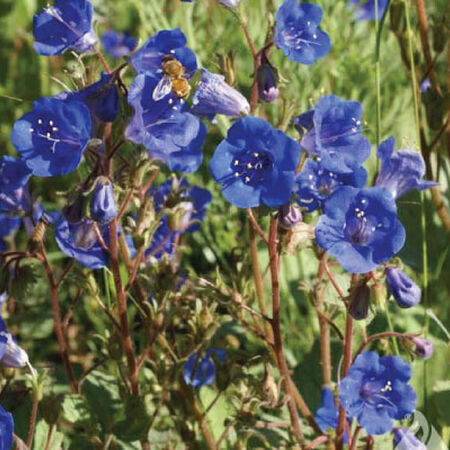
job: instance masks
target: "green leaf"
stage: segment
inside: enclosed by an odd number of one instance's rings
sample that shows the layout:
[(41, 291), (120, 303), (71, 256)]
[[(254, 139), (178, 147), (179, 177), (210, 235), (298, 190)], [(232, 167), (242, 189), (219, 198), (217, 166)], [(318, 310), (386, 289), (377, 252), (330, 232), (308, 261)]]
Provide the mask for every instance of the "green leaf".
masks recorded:
[(55, 429), (52, 433), (50, 444), (47, 448), (46, 446), (47, 439), (49, 432), (49, 426), (44, 420), (40, 420), (36, 426), (32, 449), (41, 449), (48, 448), (50, 450), (58, 450), (62, 448), (62, 444), (64, 436), (63, 434)]

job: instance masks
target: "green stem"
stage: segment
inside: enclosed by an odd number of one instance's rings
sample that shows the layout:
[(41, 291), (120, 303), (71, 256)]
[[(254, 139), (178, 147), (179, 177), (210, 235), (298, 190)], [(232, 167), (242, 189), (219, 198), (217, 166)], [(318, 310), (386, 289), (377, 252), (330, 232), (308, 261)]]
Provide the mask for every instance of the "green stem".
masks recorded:
[(386, 302), (385, 307), (385, 312), (390, 332), (393, 333), (392, 338), (393, 343), (394, 351), (397, 356), (400, 354), (398, 345), (397, 340), (395, 336), (395, 333), (390, 313), (388, 304)]

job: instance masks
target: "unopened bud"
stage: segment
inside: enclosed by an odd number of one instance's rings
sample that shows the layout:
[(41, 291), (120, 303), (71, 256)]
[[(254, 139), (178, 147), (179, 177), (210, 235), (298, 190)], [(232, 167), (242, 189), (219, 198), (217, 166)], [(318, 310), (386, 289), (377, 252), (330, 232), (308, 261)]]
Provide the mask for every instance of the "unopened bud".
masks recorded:
[(443, 22), (432, 25), (432, 35), (433, 49), (436, 53), (440, 53), (444, 51), (446, 44), (448, 41), (448, 30)]
[(403, 308), (408, 308), (416, 305), (420, 302), (421, 294), (421, 290), (417, 284), (399, 268), (394, 268), (388, 267), (385, 272), (387, 285), (398, 305)]
[(2, 355), (0, 360), (0, 364), (7, 367), (14, 368), (23, 368), (28, 364), (29, 360), (27, 353), (17, 344), (10, 333), (6, 331), (0, 331), (0, 355)]
[(43, 418), (47, 423), (47, 424), (52, 425), (56, 424), (59, 418), (60, 414), (62, 410), (62, 400), (59, 396), (55, 395), (51, 395), (43, 398), (39, 405), (39, 409), (40, 413)]
[(281, 227), (285, 229), (291, 229), (300, 222), (302, 222), (302, 215), (300, 209), (296, 206), (291, 204), (287, 204), (279, 207), (279, 222)]
[(406, 24), (405, 3), (400, 0), (395, 0), (391, 2), (390, 9), (390, 27), (393, 32), (398, 35), (403, 35), (406, 30)]
[(279, 397), (279, 393), (277, 384), (273, 376), (272, 371), (270, 365), (266, 363), (265, 366), (265, 370), (264, 379), (262, 385), (262, 389), (265, 396), (266, 396), (271, 407), (275, 407), (277, 405)]
[(108, 341), (108, 352), (112, 359), (116, 361), (120, 361), (122, 357), (123, 351), (122, 346), (122, 342), (121, 338), (118, 333), (114, 333)]
[(423, 338), (415, 337), (411, 339), (411, 341), (415, 346), (414, 350), (413, 351), (417, 356), (423, 359), (427, 359), (431, 357), (433, 353), (434, 349), (432, 342), (427, 339)]
[(117, 216), (117, 210), (114, 197), (114, 192), (112, 184), (108, 178), (104, 177), (98, 177), (90, 202), (90, 215), (96, 222), (107, 223)]
[(367, 318), (369, 310), (370, 302), (370, 290), (365, 282), (356, 286), (352, 295), (349, 308), (349, 312), (352, 317), (356, 320), (363, 320)]
[(266, 102), (272, 102), (279, 97), (278, 81), (279, 81), (278, 71), (267, 61), (267, 63), (263, 63), (258, 69), (256, 77), (257, 77), (258, 94), (260, 99)]

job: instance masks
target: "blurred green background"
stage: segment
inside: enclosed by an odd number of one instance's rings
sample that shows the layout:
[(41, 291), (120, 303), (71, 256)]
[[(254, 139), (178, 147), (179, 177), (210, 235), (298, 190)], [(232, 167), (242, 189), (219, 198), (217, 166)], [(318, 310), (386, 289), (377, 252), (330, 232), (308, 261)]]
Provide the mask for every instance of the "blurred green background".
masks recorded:
[[(289, 62), (278, 49), (271, 53), (272, 63), (280, 70), (282, 98), (273, 104), (264, 105), (258, 113), (279, 124), (285, 110), (291, 108), (298, 114), (308, 109), (324, 94), (335, 94), (344, 99), (358, 100), (364, 105), (364, 129), (373, 146), (372, 156), (366, 165), (373, 180), (376, 165), (375, 150), (376, 99), (374, 58), (375, 24), (367, 22), (356, 23), (345, 1), (317, 0), (324, 10), (322, 28), (330, 34), (332, 49), (330, 54), (309, 67)], [(218, 54), (233, 53), (237, 89), (248, 96), (252, 80), (252, 61), (242, 33), (234, 16), (211, 0), (197, 0), (193, 4), (170, 0), (93, 0), (99, 34), (108, 28), (128, 31), (142, 41), (160, 29), (179, 27), (186, 33), (189, 45), (197, 54), (201, 65), (212, 71), (220, 71)], [(431, 203), (429, 193), (425, 193), (424, 205), (428, 254), (428, 304), (401, 311), (393, 301), (388, 303), (396, 330), (421, 333), (429, 321), (429, 336), (435, 344), (435, 354), (430, 361), (414, 361), (413, 381), (419, 396), (418, 408), (449, 445), (450, 439), (449, 323), (450, 313), (449, 238)], [(72, 89), (80, 64), (70, 52), (59, 58), (38, 57), (32, 49), (32, 15), (46, 5), (44, 0), (0, 0), (0, 153), (15, 154), (9, 136), (13, 122), (30, 109), (34, 99), (59, 93), (65, 85)], [(229, 125), (222, 117), (217, 124), (209, 124), (209, 136), (204, 149), (205, 161), (199, 172), (188, 178), (196, 184), (208, 187), (213, 193), (213, 201), (202, 229), (191, 237), (186, 246), (185, 268), (207, 277), (213, 277), (217, 264), (226, 275), (236, 275), (242, 262), (249, 263), (243, 254), (248, 246), (242, 231), (245, 227), (245, 214), (226, 203), (208, 173), (207, 162)], [(289, 363), (295, 370), (295, 380), (313, 410), (319, 405), (321, 384), (317, 336), (318, 324), (307, 292), (299, 284), (312, 282), (316, 272), (316, 262), (311, 249), (306, 248), (294, 256), (288, 256), (282, 266), (282, 303), (283, 327)], [(417, 149), (410, 77), (402, 61), (398, 43), (387, 22), (383, 33), (381, 51), (381, 137), (396, 136), (398, 148)], [(22, 343), (36, 361), (50, 359), (55, 352), (52, 336), (52, 323), (45, 286), (39, 286), (28, 293), (21, 312), (12, 318)], [(420, 195), (415, 191), (399, 200), (400, 217), (407, 231), (407, 242), (400, 255), (413, 278), (423, 286), (423, 244)], [(58, 194), (78, 181), (80, 174), (74, 173), (69, 176), (32, 180), (33, 195), (40, 198), (46, 207), (57, 210), (64, 200)], [(279, 2), (272, 0), (243, 0), (250, 31), (259, 48), (263, 45), (267, 30), (268, 12), (276, 10)], [(449, 189), (449, 160), (443, 136), (431, 158), (447, 208)], [(430, 24), (449, 14), (447, 0), (435, 0), (426, 4)], [(435, 71), (442, 87), (446, 91), (447, 64), (445, 51), (436, 58)], [(385, 314), (378, 309), (367, 329), (371, 332), (387, 330)], [(414, 36), (418, 67), (424, 67), (418, 31)], [(218, 428), (222, 427), (226, 406), (216, 408)], [(95, 321), (95, 315), (85, 304), (83, 313), (89, 321)], [(335, 369), (339, 360), (337, 341), (333, 343)], [(337, 302), (330, 288), (327, 292), (327, 303)], [(413, 27), (417, 31), (415, 8), (411, 7)], [(63, 257), (55, 250), (52, 260), (57, 261)], [(133, 75), (129, 69), (124, 78), (130, 82)], [(262, 268), (267, 257), (261, 248)], [(78, 330), (72, 339), (82, 336), (83, 330)], [(288, 132), (296, 138), (296, 131), (289, 127)], [(202, 395), (211, 395), (205, 389)]]

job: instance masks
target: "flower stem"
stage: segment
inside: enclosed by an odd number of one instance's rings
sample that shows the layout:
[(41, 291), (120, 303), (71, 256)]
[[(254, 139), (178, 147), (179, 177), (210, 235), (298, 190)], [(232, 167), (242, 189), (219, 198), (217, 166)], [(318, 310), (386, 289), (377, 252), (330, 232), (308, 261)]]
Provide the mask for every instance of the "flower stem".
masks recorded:
[(33, 441), (37, 416), (38, 407), (39, 401), (36, 396), (33, 395), (33, 399), (32, 408), (29, 424), (29, 429), (27, 439), (27, 448), (31, 448)]
[(122, 338), (124, 348), (130, 373), (129, 376), (133, 395), (138, 396), (140, 389), (138, 375), (138, 370), (128, 326), (127, 307), (126, 296), (123, 287), (121, 279), (118, 255), (117, 220), (113, 219), (110, 223), (110, 256), (111, 266), (116, 292)]
[(279, 370), (283, 378), (286, 393), (288, 397), (288, 405), (291, 422), (292, 427), (296, 436), (301, 443), (305, 440), (300, 427), (299, 419), (292, 389), (292, 382), (284, 353), (280, 325), (280, 296), (278, 276), (277, 234), (278, 220), (272, 217), (270, 224), (269, 239), (269, 248), (270, 268), (272, 283), (272, 328), (274, 339), (274, 347), (277, 358)]

